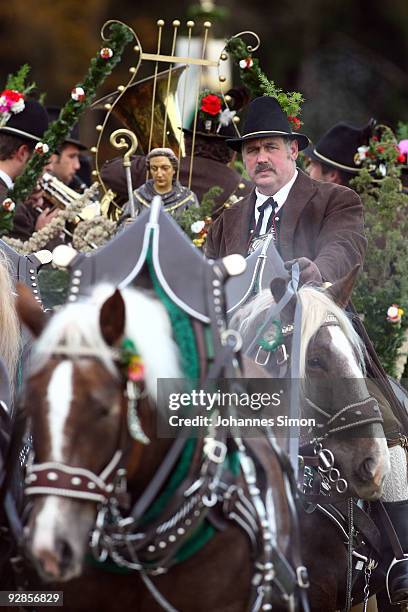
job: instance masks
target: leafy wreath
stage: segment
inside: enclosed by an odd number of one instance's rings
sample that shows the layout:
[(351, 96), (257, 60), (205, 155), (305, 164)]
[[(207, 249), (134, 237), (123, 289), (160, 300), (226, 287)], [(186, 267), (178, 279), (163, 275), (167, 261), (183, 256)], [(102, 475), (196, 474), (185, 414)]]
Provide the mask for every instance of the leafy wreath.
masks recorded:
[(247, 44), (239, 37), (233, 37), (227, 41), (226, 50), (234, 59), (240, 70), (240, 78), (253, 97), (264, 96), (264, 95), (272, 97), (276, 99), (291, 123), (293, 128), (297, 130), (301, 127), (302, 123), (298, 116), (301, 111), (301, 105), (305, 100), (300, 92), (290, 92), (286, 93), (281, 89), (277, 87), (273, 80), (269, 80), (265, 73), (261, 70), (258, 59), (253, 57), (248, 51)]

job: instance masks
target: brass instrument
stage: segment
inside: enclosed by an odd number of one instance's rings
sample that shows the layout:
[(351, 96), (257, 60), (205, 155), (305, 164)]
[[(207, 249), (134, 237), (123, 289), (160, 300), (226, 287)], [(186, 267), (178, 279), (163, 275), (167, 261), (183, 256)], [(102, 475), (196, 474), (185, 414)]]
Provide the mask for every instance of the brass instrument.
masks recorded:
[[(181, 147), (181, 154), (185, 155), (181, 118), (176, 98), (176, 93), (179, 79), (186, 66), (180, 65), (171, 69), (170, 87), (168, 83), (170, 70), (163, 71), (157, 74), (139, 81), (132, 86), (128, 87), (112, 110), (113, 115), (117, 117), (127, 128), (135, 133), (142, 152), (146, 154), (153, 148), (166, 146), (171, 148), (177, 156)], [(91, 108), (104, 109), (107, 104), (113, 104), (118, 95), (116, 91), (93, 103)], [(154, 100), (153, 122), (151, 122), (151, 112), (153, 96)], [(152, 134), (150, 129), (152, 124)]]
[(47, 172), (45, 172), (40, 180), (40, 185), (44, 193), (46, 198), (52, 205), (61, 209), (64, 209), (72, 203), (72, 201), (77, 200), (81, 197), (81, 194), (68, 187), (68, 186), (51, 174)]
[[(80, 199), (83, 196), (69, 187), (50, 173), (45, 172), (40, 180), (40, 185), (44, 193), (44, 197), (49, 201), (52, 206), (62, 209), (69, 207), (73, 201)], [(80, 215), (78, 215), (78, 221), (93, 218), (99, 213), (99, 203), (97, 202), (83, 208)]]
[[(55, 207), (64, 210), (71, 205), (72, 202), (79, 199), (83, 196), (69, 187), (50, 173), (45, 172), (39, 182), (44, 194), (45, 199)], [(98, 201), (83, 208), (80, 214), (75, 217), (75, 225), (84, 220), (92, 219), (100, 214), (100, 205)], [(73, 233), (65, 227), (62, 231), (71, 241), (73, 237)], [(43, 208), (35, 207), (39, 214), (43, 212)], [(97, 245), (92, 243), (88, 243), (92, 248), (97, 249)]]

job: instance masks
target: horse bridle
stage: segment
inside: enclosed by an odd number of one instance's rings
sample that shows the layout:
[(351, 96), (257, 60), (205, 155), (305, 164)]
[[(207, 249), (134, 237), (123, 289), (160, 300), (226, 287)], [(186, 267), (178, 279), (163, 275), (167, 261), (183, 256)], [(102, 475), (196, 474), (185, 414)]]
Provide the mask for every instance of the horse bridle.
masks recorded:
[[(135, 410), (135, 406), (141, 394), (137, 386), (130, 381), (124, 380), (123, 385), (128, 404), (127, 409), (127, 420), (122, 418), (116, 449), (113, 455), (105, 467), (97, 474), (87, 469), (70, 466), (60, 462), (44, 462), (38, 464), (28, 461), (26, 467), (25, 492), (27, 496), (52, 494), (56, 496), (93, 502), (98, 504), (107, 502), (114, 496), (123, 503), (127, 503), (124, 491), (125, 470), (123, 464), (128, 422), (133, 423), (134, 431), (132, 437), (140, 436), (140, 441), (146, 443), (148, 440), (141, 428), (139, 419)], [(87, 358), (101, 359), (100, 355), (96, 350), (89, 347), (77, 347), (74, 351), (62, 345), (54, 349), (50, 357)], [(110, 348), (109, 353), (115, 363), (119, 365), (121, 353), (120, 349)]]
[[(335, 434), (374, 423), (384, 423), (376, 398), (369, 396), (362, 401), (342, 406), (333, 416), (306, 396), (305, 400), (308, 406), (325, 419), (325, 422), (316, 426), (319, 430), (312, 441), (313, 457), (303, 455), (300, 448), (299, 457), (302, 467), (306, 465), (317, 467), (322, 474), (327, 475), (329, 482), (335, 486), (337, 493), (344, 494), (348, 487), (346, 480), (340, 477), (339, 471), (334, 466), (335, 460), (333, 454), (330, 450), (323, 447), (323, 440)], [(255, 358), (256, 363), (263, 366), (267, 365), (272, 354), (275, 355), (275, 363), (279, 370), (279, 377), (284, 376), (288, 370), (290, 358), (290, 351), (286, 343), (292, 336), (294, 332), (294, 323), (283, 325), (279, 331), (279, 339), (277, 344), (271, 352), (259, 345)], [(338, 318), (329, 312), (322, 326), (339, 326)]]

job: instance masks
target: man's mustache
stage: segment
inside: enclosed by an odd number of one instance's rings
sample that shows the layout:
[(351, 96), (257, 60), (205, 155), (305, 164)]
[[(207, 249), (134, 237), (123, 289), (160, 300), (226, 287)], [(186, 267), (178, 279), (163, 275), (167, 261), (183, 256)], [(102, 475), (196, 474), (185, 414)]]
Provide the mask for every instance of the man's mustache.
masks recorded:
[(267, 162), (259, 162), (261, 163), (257, 163), (255, 169), (255, 174), (259, 173), (266, 170), (275, 171), (274, 167), (269, 163)]

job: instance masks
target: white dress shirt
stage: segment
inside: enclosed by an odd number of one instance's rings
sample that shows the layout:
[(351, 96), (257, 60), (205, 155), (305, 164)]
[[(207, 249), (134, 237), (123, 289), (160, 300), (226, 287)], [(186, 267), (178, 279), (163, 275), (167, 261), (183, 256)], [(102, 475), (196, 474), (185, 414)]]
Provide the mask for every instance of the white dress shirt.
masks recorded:
[[(298, 170), (295, 168), (295, 173), (288, 183), (285, 184), (277, 193), (272, 196), (277, 204), (275, 215), (282, 208), (298, 175)], [(255, 219), (255, 225), (256, 227), (260, 214), (259, 207), (271, 196), (265, 195), (259, 192), (257, 187), (255, 191), (256, 192)], [(259, 234), (262, 235), (266, 233), (269, 218), (272, 213), (272, 206), (270, 206), (264, 211), (264, 215), (262, 225)], [(274, 218), (279, 221), (279, 216)]]
[(11, 189), (12, 188), (14, 184), (12, 180), (8, 174), (4, 171), (0, 169), (0, 178), (6, 185), (8, 189)]

